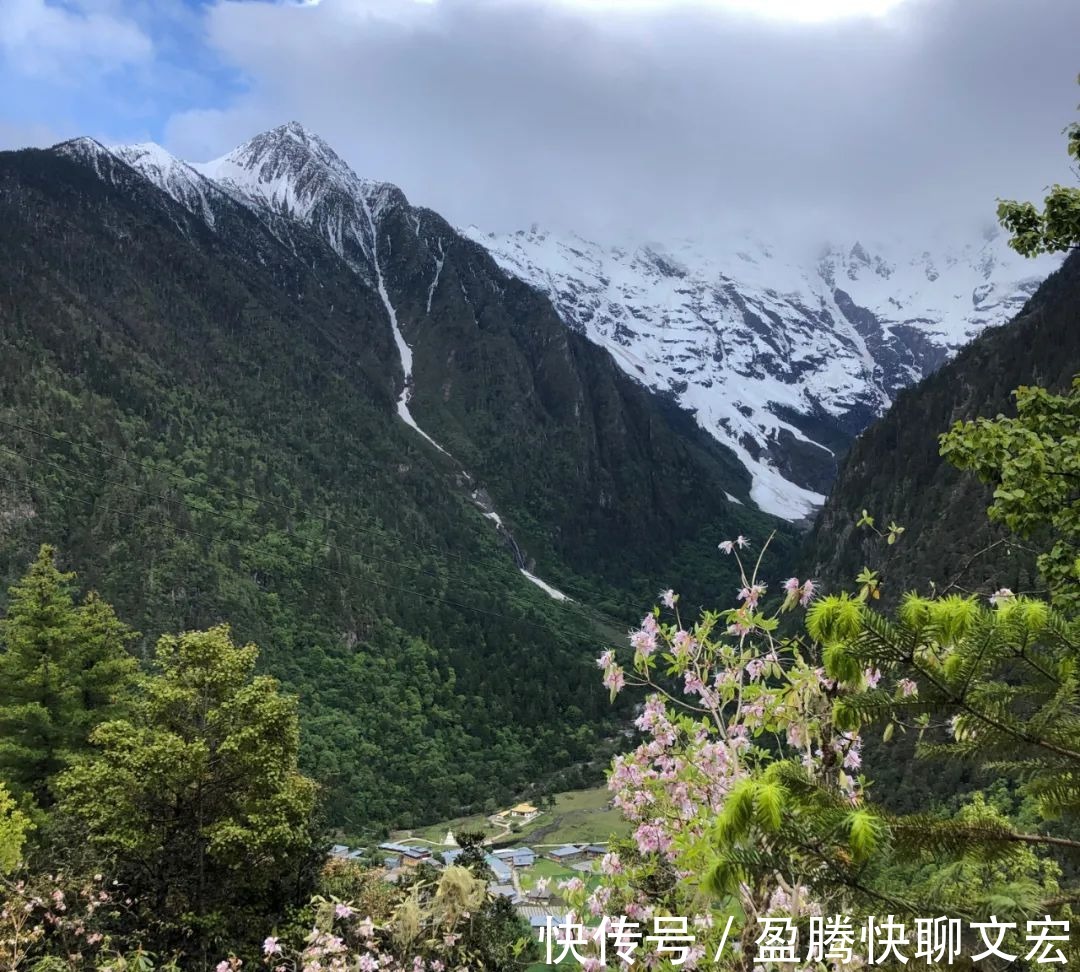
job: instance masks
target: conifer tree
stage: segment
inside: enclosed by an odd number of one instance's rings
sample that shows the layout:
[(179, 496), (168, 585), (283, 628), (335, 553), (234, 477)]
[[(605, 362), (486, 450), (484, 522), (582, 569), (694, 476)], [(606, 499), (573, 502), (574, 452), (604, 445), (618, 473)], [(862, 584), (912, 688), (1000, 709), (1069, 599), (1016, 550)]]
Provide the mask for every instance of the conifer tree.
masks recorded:
[(254, 675), (258, 648), (233, 644), (226, 625), (205, 631), (161, 638), (155, 650), (155, 671), (140, 680), (140, 691), (127, 717), (102, 724), (91, 735), (95, 751), (75, 764), (60, 780), (61, 809), (82, 822), (92, 846), (113, 861), (118, 877), (128, 885), (159, 945), (184, 951), (200, 969), (216, 947), (227, 948), (248, 936), (258, 915), (279, 914), (303, 892), (302, 880), (313, 846), (311, 823), (316, 786), (298, 771), (299, 726), (295, 698), (281, 694), (274, 678)]
[(54, 802), (50, 784), (77, 753), (86, 749), (88, 736), (93, 727), (116, 712), (137, 665), (125, 647), (134, 635), (96, 594), (90, 594), (82, 605), (76, 605), (72, 589), (76, 574), (59, 571), (52, 546), (44, 545), (24, 578), (13, 587), (6, 617), (0, 623), (0, 778), (9, 783), (16, 795), (29, 795), (43, 808)]

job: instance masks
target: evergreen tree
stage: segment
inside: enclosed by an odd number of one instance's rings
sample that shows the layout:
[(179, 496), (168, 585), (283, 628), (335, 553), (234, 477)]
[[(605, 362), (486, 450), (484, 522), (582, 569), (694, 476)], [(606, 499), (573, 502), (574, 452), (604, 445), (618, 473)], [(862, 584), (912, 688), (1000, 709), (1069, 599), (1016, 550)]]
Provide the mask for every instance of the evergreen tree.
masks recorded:
[(484, 848), (486, 833), (480, 829), (474, 830), (462, 830), (455, 832), (454, 836), (461, 851), (453, 863), (461, 867), (465, 867), (478, 877), (488, 879), (492, 878), (492, 872), (486, 861), (486, 852)]
[(0, 783), (0, 875), (14, 870), (21, 862), (23, 845), (32, 826), (30, 819), (18, 809), (13, 799), (4, 786)]
[(300, 877), (307, 872), (316, 786), (297, 770), (299, 735), (296, 699), (282, 694), (273, 678), (253, 675), (258, 651), (254, 645), (235, 646), (226, 627), (161, 638), (155, 652), (156, 673), (144, 677), (129, 717), (102, 724), (91, 734), (95, 750), (61, 778), (62, 808), (85, 825), (90, 843), (113, 860), (120, 879), (127, 882), (140, 903), (158, 950), (165, 946), (185, 952), (204, 965), (215, 947), (231, 948), (251, 937), (252, 917), (279, 914), (307, 892)]
[(125, 646), (134, 635), (117, 619), (110, 606), (91, 593), (82, 605), (75, 604), (72, 588), (75, 574), (62, 572), (56, 567), (54, 549), (46, 544), (23, 579), (12, 588), (7, 617), (0, 621), (0, 776), (12, 786), (16, 795), (30, 795), (42, 808), (53, 804), (52, 782), (78, 752), (85, 750), (92, 727), (113, 715), (137, 666)]

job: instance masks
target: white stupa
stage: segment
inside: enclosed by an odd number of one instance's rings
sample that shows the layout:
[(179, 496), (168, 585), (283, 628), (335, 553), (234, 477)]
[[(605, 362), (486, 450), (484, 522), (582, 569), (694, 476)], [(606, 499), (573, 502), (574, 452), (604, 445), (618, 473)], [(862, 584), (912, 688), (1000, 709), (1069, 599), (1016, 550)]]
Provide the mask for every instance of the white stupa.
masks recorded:
[(450, 847), (457, 847), (458, 844), (451, 830), (448, 830), (446, 836), (444, 840), (444, 845)]

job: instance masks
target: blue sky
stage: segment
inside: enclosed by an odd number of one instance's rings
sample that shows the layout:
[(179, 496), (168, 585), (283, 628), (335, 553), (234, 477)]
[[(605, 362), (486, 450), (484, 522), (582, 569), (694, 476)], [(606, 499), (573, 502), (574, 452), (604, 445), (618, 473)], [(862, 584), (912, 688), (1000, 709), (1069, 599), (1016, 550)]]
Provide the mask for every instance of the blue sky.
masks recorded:
[(87, 133), (108, 141), (162, 139), (170, 117), (189, 108), (222, 106), (242, 88), (242, 77), (207, 45), (205, 34), (207, 5), (199, 0), (161, 0), (145, 2), (114, 2), (110, 0), (1, 0), (0, 5), (0, 83), (5, 91), (16, 93), (0, 109), (0, 140), (8, 146)]
[(363, 175), (397, 183), (414, 201), (435, 207), (456, 223), (508, 231), (534, 222), (596, 234), (631, 231), (658, 236), (708, 234), (729, 223), (823, 236), (885, 231), (913, 236), (940, 225), (986, 225), (998, 196), (1038, 195), (1049, 182), (1070, 180), (1061, 129), (1076, 117), (1080, 2), (1069, 0), (307, 0), (0, 0), (0, 148), (49, 143), (85, 133), (107, 142), (154, 140), (188, 160), (212, 159), (258, 131), (296, 118), (320, 133)]

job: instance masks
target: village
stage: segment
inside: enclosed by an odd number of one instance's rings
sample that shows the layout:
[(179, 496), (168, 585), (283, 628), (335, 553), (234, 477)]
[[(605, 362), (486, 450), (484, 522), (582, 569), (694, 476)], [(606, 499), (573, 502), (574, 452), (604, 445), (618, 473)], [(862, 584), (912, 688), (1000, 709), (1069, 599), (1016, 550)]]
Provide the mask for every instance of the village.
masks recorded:
[[(483, 856), (490, 873), (489, 892), (508, 899), (540, 939), (543, 928), (565, 921), (565, 907), (558, 890), (560, 882), (577, 877), (590, 884), (608, 848), (609, 839), (592, 839), (606, 824), (614, 822), (603, 790), (568, 793), (567, 799), (547, 810), (525, 802), (466, 822), (472, 827), (484, 823)], [(439, 869), (454, 864), (463, 852), (454, 834), (469, 826), (449, 827), (439, 840), (420, 834), (397, 835), (366, 851), (338, 843), (330, 849), (332, 858), (361, 861), (380, 868), (386, 881), (396, 882), (415, 868), (425, 866)], [(580, 840), (549, 840), (549, 836), (562, 837), (580, 821), (575, 814), (588, 820), (580, 829), (583, 836)]]

